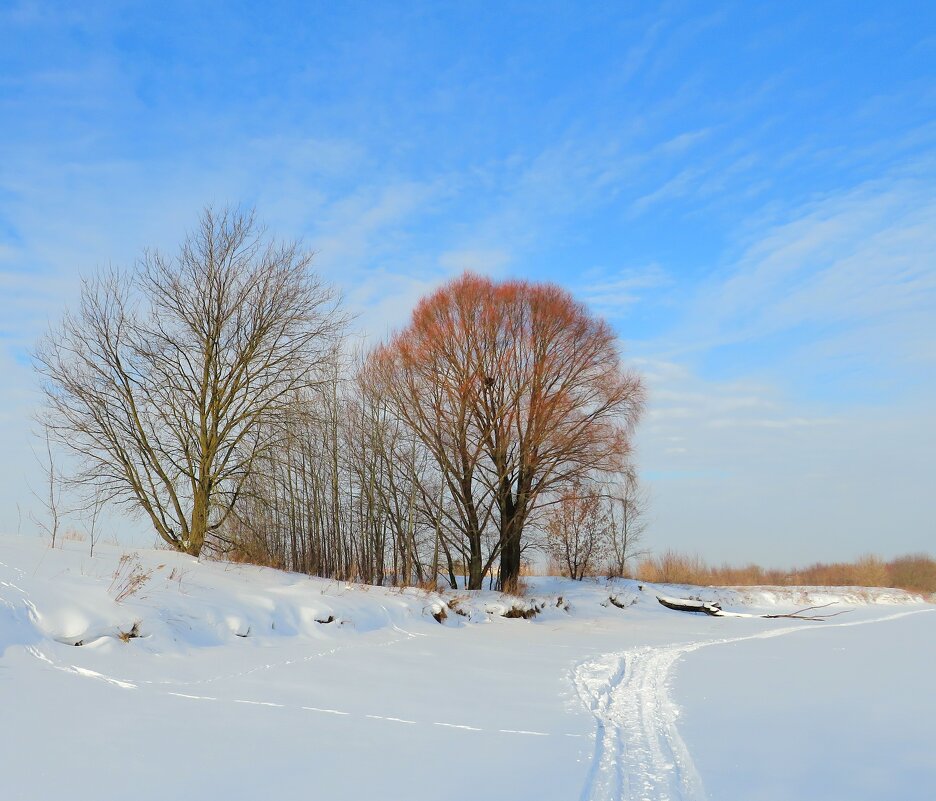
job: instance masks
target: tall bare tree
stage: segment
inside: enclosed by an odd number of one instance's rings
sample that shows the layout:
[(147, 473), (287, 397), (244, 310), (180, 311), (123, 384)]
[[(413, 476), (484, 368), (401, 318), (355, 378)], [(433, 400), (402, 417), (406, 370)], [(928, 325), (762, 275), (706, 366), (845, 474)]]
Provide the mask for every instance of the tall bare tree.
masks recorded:
[(260, 458), (282, 443), (286, 428), (278, 423), (299, 393), (328, 379), (321, 367), (335, 347), (343, 326), (332, 291), (309, 270), (312, 256), (296, 243), (277, 243), (268, 238), (250, 211), (207, 209), (174, 257), (149, 251), (133, 271), (108, 270), (83, 283), (79, 306), (40, 342), (36, 353), (48, 403), (47, 423), (52, 433), (82, 457), (78, 482), (101, 489), (105, 496), (145, 515), (161, 538), (176, 549), (195, 555), (223, 525)]
[[(409, 325), (372, 355), (383, 393), (397, 416), (412, 430), (433, 457), (458, 512), (460, 528), (468, 545), (469, 588), (477, 588), (498, 553), (500, 557), (500, 587), (510, 589), (519, 576), (523, 530), (541, 501), (590, 476), (624, 469), (630, 448), (630, 435), (643, 407), (643, 391), (639, 378), (623, 369), (612, 330), (558, 286), (512, 281), (499, 283), (466, 273), (419, 302)], [(496, 526), (496, 546), (485, 556), (482, 542), (488, 526)]]
[(609, 523), (609, 551), (608, 568), (610, 577), (619, 577), (627, 574), (628, 563), (649, 553), (641, 547), (647, 524), (646, 516), (647, 498), (645, 490), (641, 487), (636, 470), (630, 465), (614, 484), (607, 498)]

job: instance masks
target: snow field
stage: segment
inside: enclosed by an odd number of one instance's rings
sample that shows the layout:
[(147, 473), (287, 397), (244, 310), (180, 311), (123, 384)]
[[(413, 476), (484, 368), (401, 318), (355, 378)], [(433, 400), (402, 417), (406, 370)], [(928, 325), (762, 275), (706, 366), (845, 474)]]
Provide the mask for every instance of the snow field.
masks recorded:
[[(696, 616), (665, 610), (656, 603), (654, 592), (687, 597), (687, 588), (638, 588), (636, 584), (533, 579), (531, 598), (516, 599), (489, 592), (436, 594), (349, 585), (258, 568), (205, 562), (162, 551), (140, 551), (131, 563), (148, 577), (138, 591), (116, 603), (122, 550), (99, 547), (92, 561), (76, 542), (52, 551), (35, 540), (0, 539), (0, 696), (4, 699), (3, 798), (56, 799), (165, 798), (166, 792), (202, 798), (294, 797), (412, 799), (462, 798), (561, 799), (694, 799), (744, 797), (730, 794), (733, 754), (706, 744), (731, 739), (735, 731), (702, 731), (716, 716), (707, 697), (731, 706), (733, 682), (719, 682), (726, 655), (705, 683), (683, 693), (683, 681), (703, 655), (769, 642), (781, 651), (804, 636), (821, 639), (839, 631), (863, 642), (903, 620), (911, 632), (932, 631), (931, 608), (905, 593), (795, 589), (692, 590), (738, 611), (783, 611), (827, 596), (851, 603), (849, 614), (826, 623)], [(541, 609), (533, 620), (502, 618), (514, 605)], [(813, 778), (825, 782), (836, 768), (833, 758)], [(936, 767), (925, 761), (915, 775), (936, 778)], [(751, 720), (777, 710), (759, 709), (748, 699)], [(434, 616), (444, 607), (448, 613), (441, 626)]]

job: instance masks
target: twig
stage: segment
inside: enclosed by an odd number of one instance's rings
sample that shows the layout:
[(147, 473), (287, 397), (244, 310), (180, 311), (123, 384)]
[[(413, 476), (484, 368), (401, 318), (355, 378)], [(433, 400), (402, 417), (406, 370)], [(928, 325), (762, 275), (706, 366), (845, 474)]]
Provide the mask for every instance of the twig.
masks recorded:
[(829, 614), (817, 615), (803, 615), (804, 612), (825, 608), (834, 605), (835, 602), (830, 602), (825, 604), (810, 606), (795, 611), (791, 613), (783, 614), (761, 615), (762, 618), (770, 619), (785, 618), (818, 621), (822, 621), (835, 616), (846, 613), (851, 610), (843, 610)]

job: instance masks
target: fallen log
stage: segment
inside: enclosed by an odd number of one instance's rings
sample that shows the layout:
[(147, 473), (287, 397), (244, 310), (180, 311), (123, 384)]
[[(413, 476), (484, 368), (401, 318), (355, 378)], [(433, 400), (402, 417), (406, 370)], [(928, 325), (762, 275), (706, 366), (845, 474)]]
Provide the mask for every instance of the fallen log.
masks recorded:
[(724, 616), (720, 606), (717, 602), (712, 603), (691, 599), (676, 599), (663, 596), (657, 596), (657, 601), (665, 607), (676, 611), (693, 612), (703, 613), (712, 616)]
[(693, 599), (679, 599), (662, 596), (657, 596), (658, 602), (665, 607), (677, 611), (697, 613), (703, 613), (710, 616), (729, 617), (757, 617), (767, 619), (777, 619), (781, 618), (814, 621), (821, 621), (842, 614), (850, 610), (842, 610), (835, 612), (810, 615), (803, 613), (825, 608), (834, 604), (834, 602), (802, 608), (790, 613), (754, 615), (748, 613), (724, 612), (718, 602), (709, 602)]

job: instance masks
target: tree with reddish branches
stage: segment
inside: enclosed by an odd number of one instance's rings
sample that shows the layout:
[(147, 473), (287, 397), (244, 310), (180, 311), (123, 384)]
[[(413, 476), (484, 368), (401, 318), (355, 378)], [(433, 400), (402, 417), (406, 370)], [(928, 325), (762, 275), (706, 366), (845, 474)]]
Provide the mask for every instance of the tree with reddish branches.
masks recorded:
[(573, 486), (560, 493), (556, 503), (549, 510), (545, 527), (546, 549), (554, 563), (559, 566), (564, 575), (579, 581), (590, 574), (605, 560), (609, 548), (610, 518), (605, 500), (598, 487)]
[[(623, 367), (614, 333), (606, 322), (592, 314), (560, 286), (516, 281), (498, 282), (466, 272), (420, 301), (408, 325), (371, 354), (371, 374), (396, 415), (410, 428), (434, 460), (451, 499), (456, 522), (468, 545), (468, 588), (477, 589), (496, 558), (500, 558), (499, 586), (509, 591), (519, 578), (524, 530), (536, 510), (572, 486), (625, 468), (630, 453), (632, 432), (643, 408), (644, 393), (639, 376)], [(482, 537), (491, 525), (496, 533), (496, 547), (485, 557)]]

